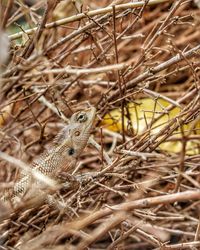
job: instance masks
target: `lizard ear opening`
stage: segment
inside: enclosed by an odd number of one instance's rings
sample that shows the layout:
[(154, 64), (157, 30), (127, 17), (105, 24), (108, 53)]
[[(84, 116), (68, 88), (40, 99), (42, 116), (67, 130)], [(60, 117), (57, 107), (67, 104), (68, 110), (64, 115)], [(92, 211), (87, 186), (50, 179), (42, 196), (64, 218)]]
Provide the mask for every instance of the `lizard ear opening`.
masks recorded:
[(76, 130), (74, 133), (75, 136), (79, 136), (80, 135), (80, 131)]

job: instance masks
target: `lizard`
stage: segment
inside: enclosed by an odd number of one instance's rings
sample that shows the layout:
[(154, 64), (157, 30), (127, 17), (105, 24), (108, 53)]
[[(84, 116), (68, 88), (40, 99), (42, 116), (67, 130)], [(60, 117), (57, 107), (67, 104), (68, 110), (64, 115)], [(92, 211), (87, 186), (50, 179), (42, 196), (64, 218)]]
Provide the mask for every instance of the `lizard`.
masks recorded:
[[(31, 167), (43, 174), (49, 177), (54, 179), (59, 173), (63, 172), (71, 173), (75, 167), (77, 159), (80, 155), (84, 149), (88, 141), (92, 127), (94, 122), (96, 110), (93, 106), (88, 109), (74, 113), (71, 117), (68, 124), (60, 131), (54, 139), (53, 142), (46, 151), (45, 151), (32, 163)], [(17, 181), (11, 191), (6, 193), (1, 200), (6, 201), (6, 200), (13, 201), (17, 199), (21, 198), (36, 194), (36, 190), (44, 188), (44, 184), (37, 180), (28, 172), (22, 174), (21, 178)]]

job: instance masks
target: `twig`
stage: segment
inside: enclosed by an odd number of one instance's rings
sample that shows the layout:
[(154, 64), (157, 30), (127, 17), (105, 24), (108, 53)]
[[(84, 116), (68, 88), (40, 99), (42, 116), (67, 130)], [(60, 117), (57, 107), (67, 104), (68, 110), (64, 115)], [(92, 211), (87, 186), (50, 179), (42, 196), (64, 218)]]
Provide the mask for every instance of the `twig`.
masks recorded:
[[(111, 13), (112, 13), (113, 10), (112, 7), (106, 7), (104, 8), (103, 8), (96, 10), (89, 11), (85, 13), (80, 13), (76, 15), (70, 17), (64, 18), (55, 22), (49, 23), (45, 25), (45, 28), (49, 29), (69, 23), (77, 21), (79, 21), (84, 18), (87, 18), (87, 16), (91, 16), (90, 17), (102, 14)], [(144, 1), (140, 1), (140, 2), (129, 3), (117, 5), (115, 5), (116, 10), (125, 10), (129, 8), (134, 8), (141, 7), (143, 6), (145, 2)], [(24, 32), (20, 32), (9, 36), (10, 39), (13, 40), (17, 39), (23, 36)], [(149, 1), (148, 5), (152, 5), (162, 3), (170, 1), (168, 0), (152, 0), (150, 1)], [(31, 34), (37, 30), (37, 28), (34, 28), (32, 29), (25, 30), (26, 34)]]

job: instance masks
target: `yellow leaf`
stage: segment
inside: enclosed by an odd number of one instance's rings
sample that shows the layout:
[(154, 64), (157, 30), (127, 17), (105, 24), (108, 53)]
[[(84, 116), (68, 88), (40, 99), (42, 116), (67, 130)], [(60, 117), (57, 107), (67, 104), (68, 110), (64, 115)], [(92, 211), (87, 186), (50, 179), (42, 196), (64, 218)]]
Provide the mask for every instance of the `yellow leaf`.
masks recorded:
[[(160, 98), (159, 97), (156, 101), (149, 98), (143, 98), (145, 99), (138, 100), (134, 103), (129, 103), (125, 109), (124, 123), (125, 131), (128, 131), (131, 127), (133, 130), (135, 135), (147, 133), (147, 139), (149, 139), (154, 135), (160, 132), (160, 130), (166, 126), (173, 118), (177, 117), (181, 111), (180, 107), (176, 107), (169, 111), (165, 109), (171, 104), (167, 101)], [(200, 121), (198, 121), (197, 124), (193, 124), (193, 122), (191, 122), (182, 126), (182, 130), (180, 128), (173, 133), (166, 141), (159, 145), (160, 149), (170, 152), (177, 153), (181, 152), (182, 148), (182, 140), (181, 142), (182, 135), (181, 131), (183, 131), (185, 135), (190, 134), (188, 135), (200, 134)], [(122, 132), (122, 114), (120, 109), (115, 109), (105, 115), (103, 120), (102, 125), (106, 125), (107, 129), (117, 132)], [(199, 144), (198, 140), (188, 140), (186, 147), (186, 153), (190, 155), (199, 153)], [(155, 117), (159, 119), (152, 124), (151, 124)], [(162, 117), (158, 118), (161, 114), (162, 114)], [(169, 140), (173, 138), (173, 141), (169, 141)], [(130, 117), (130, 120), (127, 118)]]

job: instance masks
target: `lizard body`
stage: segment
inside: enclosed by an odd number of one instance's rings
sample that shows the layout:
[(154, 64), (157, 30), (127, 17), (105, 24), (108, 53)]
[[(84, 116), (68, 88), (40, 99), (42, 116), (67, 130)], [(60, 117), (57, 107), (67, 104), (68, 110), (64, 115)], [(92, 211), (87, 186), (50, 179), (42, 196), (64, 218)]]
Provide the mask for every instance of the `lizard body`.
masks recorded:
[[(94, 122), (96, 109), (92, 107), (84, 111), (75, 112), (70, 119), (69, 124), (61, 130), (54, 140), (52, 145), (35, 161), (32, 163), (32, 167), (36, 170), (45, 175), (51, 178), (53, 178), (59, 173), (63, 171), (70, 173), (74, 169), (77, 159), (80, 155), (85, 147), (88, 141), (93, 123)], [(22, 197), (26, 194), (31, 190), (32, 195), (35, 194), (35, 188), (41, 188), (45, 184), (36, 180), (35, 180), (31, 174), (32, 173), (23, 173), (23, 176), (16, 183), (12, 191), (13, 192), (9, 192), (2, 198), (4, 201), (9, 199), (12, 200)]]

